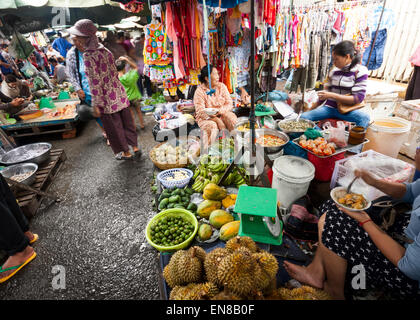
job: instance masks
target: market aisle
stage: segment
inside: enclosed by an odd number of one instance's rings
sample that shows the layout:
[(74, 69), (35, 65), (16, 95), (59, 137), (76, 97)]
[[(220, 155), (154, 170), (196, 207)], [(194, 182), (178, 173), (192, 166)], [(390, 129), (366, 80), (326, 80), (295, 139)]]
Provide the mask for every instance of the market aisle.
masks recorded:
[[(153, 214), (151, 207), (152, 196), (149, 191), (153, 165), (148, 156), (148, 152), (155, 143), (151, 131), (153, 120), (146, 117), (147, 129), (140, 132), (140, 144), (143, 150), (143, 158), (133, 161), (116, 161), (110, 149), (103, 140), (99, 130), (94, 122), (89, 123), (76, 139), (50, 141), (54, 148), (64, 148), (68, 158), (62, 170), (50, 190), (59, 194), (63, 199), (62, 204), (54, 204), (46, 210), (40, 210), (30, 224), (32, 232), (40, 234), (40, 241), (33, 246), (38, 254), (36, 259), (5, 284), (0, 286), (0, 300), (7, 299), (159, 299), (156, 254), (155, 250), (142, 244), (146, 242), (143, 231), (148, 221)], [(52, 286), (53, 275), (52, 268), (57, 264), (65, 267), (66, 290), (54, 290)]]

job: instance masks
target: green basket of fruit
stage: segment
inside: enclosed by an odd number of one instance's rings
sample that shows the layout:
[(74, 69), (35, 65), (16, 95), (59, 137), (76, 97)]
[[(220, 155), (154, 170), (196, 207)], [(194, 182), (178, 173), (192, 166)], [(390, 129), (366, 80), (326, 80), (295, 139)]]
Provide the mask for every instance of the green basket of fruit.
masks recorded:
[(171, 252), (184, 249), (184, 248), (188, 247), (193, 240), (198, 230), (198, 221), (193, 213), (185, 209), (177, 208), (165, 210), (154, 216), (149, 222), (146, 228), (146, 238), (149, 244), (160, 251), (167, 252)]

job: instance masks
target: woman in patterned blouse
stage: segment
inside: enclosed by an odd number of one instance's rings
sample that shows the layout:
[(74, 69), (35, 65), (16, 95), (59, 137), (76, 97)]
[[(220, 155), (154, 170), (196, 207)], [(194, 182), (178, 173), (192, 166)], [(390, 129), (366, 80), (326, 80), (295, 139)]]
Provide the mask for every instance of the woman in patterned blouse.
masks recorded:
[(112, 149), (118, 160), (132, 158), (129, 148), (131, 146), (135, 154), (141, 153), (138, 147), (136, 130), (132, 116), (129, 109), (129, 102), (124, 88), (118, 78), (118, 73), (114, 62), (115, 60), (111, 52), (100, 44), (96, 35), (97, 29), (91, 20), (87, 19), (81, 19), (73, 27), (69, 29), (69, 33), (74, 35), (74, 41), (80, 43), (85, 49), (83, 57), (85, 68), (85, 72), (89, 82), (89, 86), (91, 93), (92, 105), (99, 114)]

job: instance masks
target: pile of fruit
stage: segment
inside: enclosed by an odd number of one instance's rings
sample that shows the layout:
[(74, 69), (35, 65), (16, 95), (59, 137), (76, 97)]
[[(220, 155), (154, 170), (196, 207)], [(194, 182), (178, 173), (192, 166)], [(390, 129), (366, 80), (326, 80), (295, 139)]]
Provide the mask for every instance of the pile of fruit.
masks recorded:
[[(217, 184), (223, 175), (229, 164), (223, 162), (221, 158), (216, 156), (211, 156), (207, 155), (201, 157), (199, 164), (194, 171), (193, 180), (195, 180), (192, 189), (196, 192), (201, 193), (204, 189), (209, 183), (213, 183)], [(246, 171), (243, 167), (239, 168), (236, 165), (234, 169), (222, 182), (222, 186), (227, 186), (234, 185), (239, 188), (242, 185), (247, 184), (243, 176), (247, 177), (246, 176)], [(240, 174), (238, 170), (241, 172)]]
[(220, 240), (227, 241), (238, 234), (240, 225), (240, 221), (234, 221), (234, 217), (226, 211), (221, 209), (222, 207), (222, 202), (233, 205), (236, 200), (236, 195), (228, 195), (225, 189), (210, 182), (203, 190), (203, 198), (206, 199), (197, 206), (197, 213), (200, 217), (208, 220), (209, 224), (204, 223), (200, 225), (198, 232), (199, 239), (203, 241), (210, 239), (213, 232), (213, 228), (220, 229), (219, 236)]
[(162, 246), (173, 246), (181, 243), (187, 240), (192, 234), (194, 230), (194, 226), (189, 222), (185, 220), (181, 217), (166, 217), (159, 220), (155, 225), (151, 226), (151, 240), (156, 244)]
[(289, 297), (293, 299), (328, 299), (326, 294), (315, 294), (317, 290), (310, 288), (312, 290), (296, 289), (289, 294), (281, 288), (277, 288), (276, 276), (279, 268), (277, 259), (272, 254), (257, 247), (256, 243), (249, 237), (237, 237), (233, 238), (227, 242), (225, 248), (216, 248), (207, 254), (201, 247), (195, 246), (187, 250), (179, 250), (173, 254), (168, 265), (164, 268), (163, 275), (167, 283), (171, 289), (170, 300), (219, 300), (266, 299), (283, 299), (283, 297)]
[(179, 208), (186, 209), (194, 213), (198, 207), (194, 203), (190, 203), (190, 196), (194, 193), (191, 188), (179, 189), (181, 188), (176, 188), (171, 190), (166, 188), (161, 194), (158, 199), (159, 203), (158, 208), (160, 210), (175, 208)]

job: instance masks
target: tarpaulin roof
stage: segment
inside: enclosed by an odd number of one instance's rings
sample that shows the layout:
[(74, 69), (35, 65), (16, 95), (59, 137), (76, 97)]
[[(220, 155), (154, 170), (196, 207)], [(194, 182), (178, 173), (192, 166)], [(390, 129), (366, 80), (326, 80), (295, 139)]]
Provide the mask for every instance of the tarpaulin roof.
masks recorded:
[[(30, 0), (32, 5), (28, 5), (29, 0), (0, 0), (0, 17), (2, 24), (0, 30), (6, 35), (10, 35), (12, 30), (9, 26), (14, 25), (16, 30), (22, 33), (26, 33), (54, 27), (73, 25), (76, 21), (86, 18), (90, 19), (95, 23), (99, 25), (106, 25), (118, 23), (123, 19), (133, 15), (134, 14), (121, 9), (118, 3), (113, 2), (106, 0)], [(59, 18), (61, 13), (61, 20)]]

